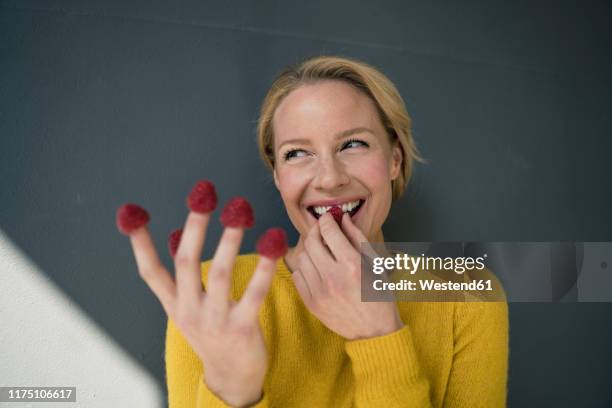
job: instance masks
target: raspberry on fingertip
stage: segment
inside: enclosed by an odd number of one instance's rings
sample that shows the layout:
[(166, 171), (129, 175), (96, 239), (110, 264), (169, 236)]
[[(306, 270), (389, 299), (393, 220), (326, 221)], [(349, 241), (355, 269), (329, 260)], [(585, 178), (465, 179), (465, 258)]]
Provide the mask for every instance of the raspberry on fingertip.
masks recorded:
[(259, 238), (256, 244), (256, 250), (261, 255), (274, 260), (279, 258), (285, 255), (288, 249), (287, 238), (285, 231), (281, 228), (270, 228)]
[(150, 217), (147, 211), (143, 208), (135, 204), (127, 203), (117, 209), (116, 214), (116, 224), (120, 232), (125, 235), (128, 235), (137, 229), (145, 225), (150, 221)]
[(209, 213), (215, 210), (217, 205), (217, 196), (215, 187), (213, 183), (207, 180), (199, 180), (193, 188), (187, 199), (187, 204), (189, 209), (195, 212), (202, 213)]
[(180, 241), (182, 236), (183, 230), (182, 228), (175, 230), (169, 235), (168, 240), (168, 246), (169, 252), (172, 258), (174, 258), (178, 250), (179, 244), (180, 246)]
[(341, 208), (337, 206), (333, 206), (329, 211), (338, 225), (341, 226), (343, 214), (344, 214)]
[(254, 224), (254, 215), (252, 207), (246, 199), (242, 197), (235, 197), (226, 204), (220, 218), (221, 222), (225, 227), (246, 228), (251, 228)]

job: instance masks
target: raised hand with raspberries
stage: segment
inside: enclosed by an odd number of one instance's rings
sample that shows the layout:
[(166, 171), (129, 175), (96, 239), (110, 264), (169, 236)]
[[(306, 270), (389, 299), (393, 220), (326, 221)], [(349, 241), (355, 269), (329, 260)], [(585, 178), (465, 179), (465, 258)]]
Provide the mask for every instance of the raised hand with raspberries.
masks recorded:
[(167, 314), (184, 336), (205, 367), (204, 380), (209, 389), (230, 406), (246, 406), (257, 402), (262, 396), (263, 385), (268, 363), (267, 352), (258, 318), (259, 310), (270, 287), (276, 266), (276, 260), (287, 252), (286, 234), (281, 228), (271, 228), (257, 241), (257, 250), (261, 255), (252, 278), (241, 299), (237, 302), (230, 299), (232, 269), (239, 251), (245, 228), (253, 228), (254, 220), (253, 210), (247, 200), (241, 197), (233, 198), (224, 208), (220, 219), (225, 227), (208, 272), (207, 288), (203, 290), (201, 279), (200, 260), (211, 213), (216, 208), (217, 198), (214, 184), (204, 180), (197, 183), (186, 201), (190, 211), (183, 229), (176, 230), (169, 237), (168, 247), (174, 260), (176, 281), (161, 263), (146, 225), (151, 220), (146, 210), (134, 204), (127, 204), (118, 209), (116, 222), (119, 229), (124, 234), (129, 235), (140, 275), (160, 301)]

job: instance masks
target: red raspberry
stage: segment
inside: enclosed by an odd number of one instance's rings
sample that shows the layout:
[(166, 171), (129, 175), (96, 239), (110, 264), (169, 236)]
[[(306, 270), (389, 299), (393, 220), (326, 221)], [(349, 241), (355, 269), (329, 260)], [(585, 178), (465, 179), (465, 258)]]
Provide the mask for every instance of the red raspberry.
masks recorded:
[(174, 258), (177, 252), (179, 246), (183, 231), (183, 229), (177, 229), (170, 234), (168, 238), (168, 247), (171, 257)]
[(341, 226), (343, 214), (343, 212), (341, 208), (337, 206), (333, 206), (328, 212), (331, 213), (332, 216), (339, 226)]
[(128, 235), (137, 229), (149, 223), (150, 217), (147, 211), (141, 207), (135, 204), (128, 203), (117, 209), (116, 216), (116, 224), (121, 233)]
[(254, 216), (252, 208), (248, 201), (242, 197), (235, 197), (226, 204), (221, 215), (220, 220), (225, 227), (251, 228), (254, 224)]
[(281, 228), (270, 228), (259, 238), (256, 244), (256, 249), (259, 254), (273, 260), (284, 256), (288, 248), (287, 239), (285, 231)]
[(192, 211), (200, 213), (210, 213), (217, 207), (217, 194), (213, 183), (207, 180), (200, 180), (193, 188), (187, 199), (187, 205)]

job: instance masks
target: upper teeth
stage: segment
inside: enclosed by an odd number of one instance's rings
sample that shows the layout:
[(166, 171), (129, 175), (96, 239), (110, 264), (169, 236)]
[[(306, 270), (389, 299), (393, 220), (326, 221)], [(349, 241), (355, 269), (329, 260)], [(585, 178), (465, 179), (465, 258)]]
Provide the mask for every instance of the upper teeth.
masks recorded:
[[(357, 205), (359, 205), (360, 200), (356, 200), (356, 201), (345, 203), (341, 205), (341, 208), (343, 212), (349, 212), (353, 210)], [(333, 206), (314, 206), (313, 208), (316, 213), (320, 215), (321, 215), (329, 211), (332, 207)]]

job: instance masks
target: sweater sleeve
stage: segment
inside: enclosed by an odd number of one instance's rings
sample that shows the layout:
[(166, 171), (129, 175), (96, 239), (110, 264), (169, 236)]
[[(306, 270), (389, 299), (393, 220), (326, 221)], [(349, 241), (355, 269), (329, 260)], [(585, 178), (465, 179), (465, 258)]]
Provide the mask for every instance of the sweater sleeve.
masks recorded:
[[(455, 305), (453, 338), (454, 344), (453, 360), (443, 403), (444, 408), (470, 408), (477, 407), (490, 408), (505, 407), (508, 360), (508, 314), (506, 302), (460, 302)], [(429, 382), (422, 372), (414, 346), (410, 327), (406, 326), (394, 333), (374, 338), (347, 342), (345, 347), (351, 361), (355, 378), (355, 398), (354, 403), (356, 407), (432, 407), (429, 392)]]
[(413, 407), (423, 408), (432, 407), (429, 395), (429, 384), (418, 363), (418, 357), (413, 342), (409, 326), (405, 326), (398, 331), (382, 336), (369, 339), (356, 340), (346, 342), (346, 351), (352, 363), (355, 380), (355, 392), (354, 403), (355, 407)]
[[(199, 358), (173, 322), (169, 318), (166, 333), (166, 348), (165, 353), (168, 401), (169, 408), (232, 408), (215, 395), (206, 385), (203, 375), (203, 366)], [(267, 408), (269, 402), (265, 392), (262, 398), (253, 408)]]
[(454, 342), (455, 342), (453, 361), (444, 401), (444, 408), (473, 407), (490, 407), (494, 408), (506, 406), (508, 360), (508, 311), (507, 302), (464, 302), (456, 304), (455, 315)]

